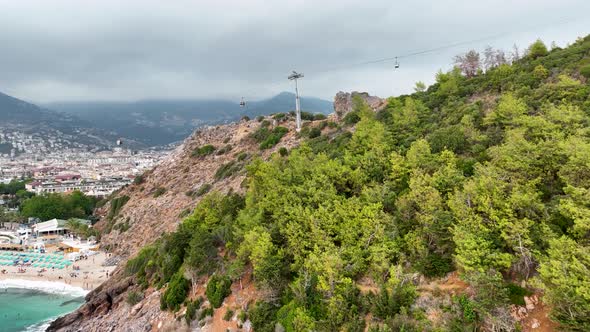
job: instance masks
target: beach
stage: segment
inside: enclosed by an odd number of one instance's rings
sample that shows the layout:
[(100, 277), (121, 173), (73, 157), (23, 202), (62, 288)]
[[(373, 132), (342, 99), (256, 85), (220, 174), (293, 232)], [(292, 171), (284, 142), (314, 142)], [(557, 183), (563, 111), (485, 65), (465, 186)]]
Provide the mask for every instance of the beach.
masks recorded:
[[(59, 283), (79, 288), (86, 291), (92, 290), (108, 279), (107, 272), (109, 277), (116, 266), (110, 266), (106, 267), (102, 265), (109, 255), (103, 252), (99, 252), (95, 255), (90, 256), (86, 259), (82, 259), (63, 269), (56, 269), (46, 268), (44, 272), (38, 273), (42, 269), (29, 266), (25, 268), (25, 272), (19, 272), (19, 266), (2, 266), (0, 270), (6, 270), (6, 273), (0, 273), (0, 287), (11, 280), (17, 280), (21, 281), (25, 280), (37, 282), (46, 282)], [(79, 268), (74, 271), (74, 267)], [(77, 276), (72, 276), (73, 272)]]

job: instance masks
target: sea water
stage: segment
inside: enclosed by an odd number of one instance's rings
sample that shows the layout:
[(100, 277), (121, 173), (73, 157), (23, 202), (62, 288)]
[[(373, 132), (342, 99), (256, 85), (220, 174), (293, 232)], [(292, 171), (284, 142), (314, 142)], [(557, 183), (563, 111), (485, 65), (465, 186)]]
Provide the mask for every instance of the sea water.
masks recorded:
[(0, 332), (35, 331), (44, 331), (53, 319), (77, 309), (84, 301), (85, 291), (79, 288), (59, 283), (17, 280), (0, 281)]

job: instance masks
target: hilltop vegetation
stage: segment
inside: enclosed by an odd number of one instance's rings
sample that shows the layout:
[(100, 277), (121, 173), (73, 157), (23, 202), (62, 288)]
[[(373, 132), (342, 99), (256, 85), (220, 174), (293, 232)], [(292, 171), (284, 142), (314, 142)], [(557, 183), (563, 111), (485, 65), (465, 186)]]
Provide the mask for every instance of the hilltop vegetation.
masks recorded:
[[(458, 67), (450, 72), (437, 74), (436, 83), (428, 88), (418, 83), (415, 94), (390, 98), (385, 108), (375, 113), (360, 99), (354, 99), (354, 109), (334, 131), (317, 131), (303, 145), (265, 161), (255, 158), (249, 163), (245, 194), (209, 192), (174, 233), (168, 233), (129, 262), (126, 270), (140, 286), (167, 287), (161, 298), (161, 308), (176, 310), (186, 302), (191, 307), (189, 321), (194, 317), (196, 304), (185, 299), (202, 276), (212, 276), (206, 294), (216, 308), (228, 294), (228, 282), (237, 281), (250, 273), (262, 295), (258, 302), (249, 306), (247, 315), (256, 331), (274, 331), (277, 322), (287, 331), (362, 331), (368, 326), (371, 331), (471, 331), (475, 330), (516, 331), (521, 327), (510, 313), (510, 304), (523, 304), (523, 295), (544, 291), (543, 300), (552, 307), (552, 316), (564, 330), (590, 330), (590, 129), (590, 36), (564, 49), (549, 49), (537, 40), (523, 57), (509, 62), (498, 52), (481, 66), (478, 53), (471, 53), (458, 58)], [(443, 277), (454, 270), (470, 285), (472, 291), (446, 298), (436, 295), (424, 301), (417, 286), (418, 275), (434, 279)], [(437, 320), (427, 313), (438, 312)]]

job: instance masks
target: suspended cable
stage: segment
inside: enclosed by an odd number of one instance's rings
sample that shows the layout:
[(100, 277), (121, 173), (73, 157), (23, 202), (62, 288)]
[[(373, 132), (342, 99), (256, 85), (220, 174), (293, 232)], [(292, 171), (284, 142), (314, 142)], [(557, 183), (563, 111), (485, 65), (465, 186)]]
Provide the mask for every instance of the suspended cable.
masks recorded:
[[(439, 52), (448, 49), (456, 48), (456, 47), (488, 41), (515, 34), (515, 31), (506, 31), (504, 32), (495, 34), (479, 38), (451, 43), (431, 48), (408, 51), (399, 55), (387, 57), (355, 63), (347, 64), (316, 70), (307, 70), (306, 72), (311, 74), (311, 79), (313, 79), (313, 74), (319, 74), (368, 65), (396, 61), (394, 66), (396, 69), (400, 67), (399, 59), (404, 59), (427, 54)], [(553, 23), (534, 26), (518, 32), (518, 33), (522, 33), (544, 27), (556, 26), (559, 25), (587, 19), (585, 16), (584, 18), (568, 19), (561, 20)], [(285, 84), (285, 80), (281, 79), (264, 85), (268, 88), (281, 84)], [(259, 88), (252, 88), (247, 91), (246, 97), (251, 92), (259, 91)]]
[[(323, 73), (356, 67), (386, 62), (397, 61), (400, 59), (438, 52), (444, 50), (466, 45), (473, 44), (496, 39), (515, 34), (515, 31), (507, 31), (495, 34), (475, 39), (451, 43), (432, 48), (412, 51), (410, 51), (394, 56), (354, 63), (348, 64), (317, 70), (308, 70), (308, 71), (316, 74)], [(540, 25), (529, 28), (518, 32), (521, 33), (537, 29), (541, 27), (555, 26), (581, 20), (580, 18), (571, 20), (571, 19), (558, 21), (552, 24), (546, 25)]]

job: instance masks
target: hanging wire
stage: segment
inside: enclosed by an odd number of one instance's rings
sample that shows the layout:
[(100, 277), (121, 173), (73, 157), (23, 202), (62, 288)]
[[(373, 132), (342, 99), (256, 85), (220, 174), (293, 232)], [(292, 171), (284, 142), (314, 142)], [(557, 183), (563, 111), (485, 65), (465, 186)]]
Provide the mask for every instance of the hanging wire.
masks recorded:
[[(359, 62), (340, 65), (321, 69), (303, 71), (306, 73), (311, 73), (311, 75), (307, 75), (306, 80), (313, 79), (320, 74), (369, 65), (388, 62), (395, 61), (395, 68), (400, 68), (400, 60), (427, 54), (435, 53), (462, 46), (493, 40), (512, 35), (525, 32), (536, 31), (537, 29), (561, 25), (578, 21), (587, 20), (585, 16), (583, 18), (567, 19), (563, 19), (550, 24), (532, 26), (518, 32), (512, 31), (506, 31), (474, 39), (450, 43), (431, 48), (406, 51), (398, 55)], [(267, 89), (273, 87), (286, 84), (287, 79), (281, 79), (264, 85)], [(259, 88), (253, 88), (246, 90), (246, 95), (259, 91)], [(285, 70), (286, 73), (291, 70)]]

